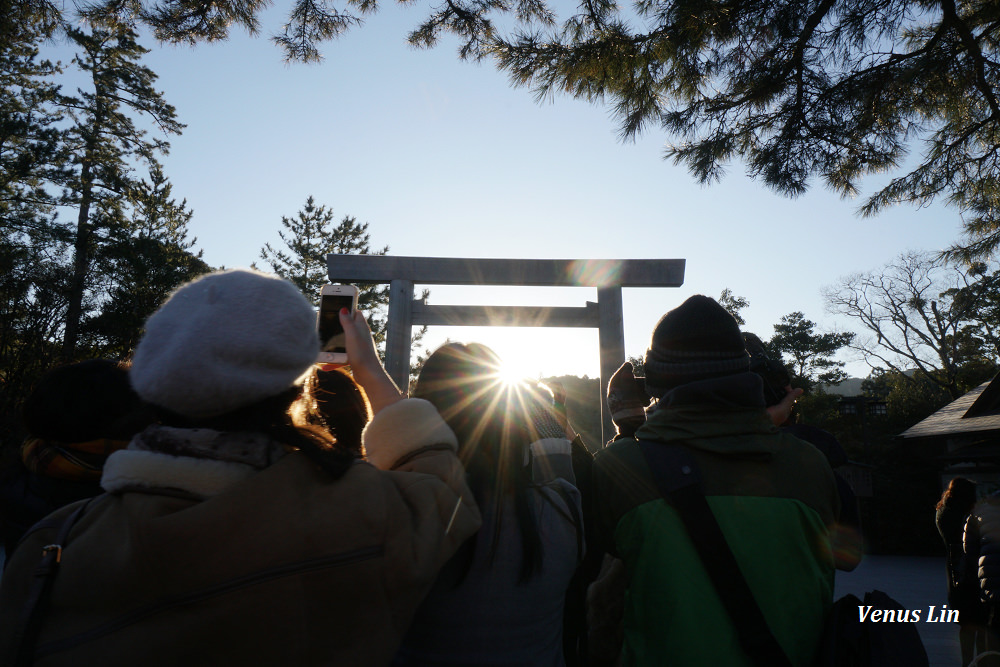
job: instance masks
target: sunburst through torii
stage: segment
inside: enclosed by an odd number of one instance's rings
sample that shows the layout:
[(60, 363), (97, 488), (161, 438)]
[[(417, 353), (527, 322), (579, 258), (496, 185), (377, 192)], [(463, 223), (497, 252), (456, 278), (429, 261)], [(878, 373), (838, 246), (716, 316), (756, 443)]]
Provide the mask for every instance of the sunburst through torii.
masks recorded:
[[(412, 327), (425, 325), (500, 326), (536, 327), (541, 326), (598, 328), (601, 395), (606, 395), (608, 380), (625, 359), (622, 299), (622, 287), (680, 287), (684, 282), (685, 259), (513, 259), (405, 257), (385, 255), (327, 255), (328, 275), (331, 282), (370, 282), (390, 284), (390, 294), (386, 346), (386, 370), (399, 387), (405, 387), (408, 381)], [(494, 286), (597, 287), (598, 301), (581, 307), (498, 306), (435, 306), (414, 299), (414, 284), (429, 285)], [(605, 403), (602, 399), (602, 431), (605, 442), (613, 436), (613, 426)]]

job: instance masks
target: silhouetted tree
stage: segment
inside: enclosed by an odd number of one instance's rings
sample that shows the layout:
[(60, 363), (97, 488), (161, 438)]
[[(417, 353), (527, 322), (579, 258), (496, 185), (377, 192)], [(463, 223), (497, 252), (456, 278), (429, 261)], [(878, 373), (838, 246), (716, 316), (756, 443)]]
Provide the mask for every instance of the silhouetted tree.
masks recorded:
[[(329, 282), (326, 258), (328, 254), (359, 254), (386, 255), (389, 246), (373, 250), (370, 244), (369, 223), (358, 223), (354, 216), (344, 216), (338, 224), (334, 222), (334, 213), (325, 206), (316, 206), (314, 198), (309, 196), (304, 207), (294, 218), (282, 217), (281, 224), (284, 230), (277, 232), (286, 249), (275, 248), (269, 242), (261, 250), (260, 259), (266, 261), (272, 271), (296, 284), (309, 300), (318, 306), (320, 286)], [(376, 341), (381, 346), (386, 336), (386, 311), (389, 299), (389, 286), (375, 283), (358, 283), (359, 295), (358, 308), (365, 313)]]
[(789, 369), (793, 378), (793, 385), (807, 390), (818, 384), (836, 384), (847, 377), (843, 369), (845, 364), (833, 358), (841, 349), (850, 344), (854, 337), (854, 333), (844, 332), (816, 333), (814, 322), (805, 318), (802, 312), (797, 311), (782, 317), (779, 324), (774, 325), (774, 334), (768, 343), (769, 350), (779, 353), (783, 362)]
[(0, 223), (3, 235), (9, 239), (25, 233), (29, 229), (51, 226), (51, 218), (58, 196), (58, 189), (48, 186), (62, 181), (69, 157), (65, 147), (66, 130), (62, 127), (63, 115), (57, 104), (62, 99), (55, 78), (61, 71), (60, 65), (39, 58), (39, 45), (47, 36), (27, 25), (19, 28), (17, 33), (0, 51)]
[(957, 398), (983, 380), (979, 371), (969, 377), (962, 369), (993, 369), (996, 365), (996, 353), (976, 334), (979, 330), (977, 321), (979, 301), (971, 292), (962, 291), (974, 283), (975, 276), (923, 253), (906, 253), (880, 270), (846, 277), (839, 284), (823, 291), (829, 309), (853, 319), (866, 334), (853, 339), (849, 347), (860, 352), (871, 367), (895, 372), (907, 381), (925, 380), (945, 390), (952, 399)]
[[(20, 405), (35, 380), (58, 360), (65, 312), (71, 254), (67, 244), (52, 239), (49, 228), (35, 226), (16, 236), (0, 235), (0, 444), (7, 442), (7, 435), (21, 429)], [(0, 461), (6, 452), (0, 451)]]
[(130, 216), (126, 223), (108, 230), (108, 238), (97, 250), (94, 260), (94, 274), (101, 281), (97, 287), (102, 296), (95, 311), (85, 319), (81, 328), (82, 339), (89, 350), (104, 357), (125, 358), (130, 356), (142, 333), (144, 322), (178, 286), (212, 269), (202, 260), (202, 251), (192, 252), (197, 239), (189, 239), (187, 226), (192, 215), (185, 201), (179, 202), (172, 198), (172, 186), (158, 167), (151, 172), (149, 180), (134, 184), (130, 194)]
[(750, 305), (748, 300), (744, 297), (734, 295), (731, 289), (725, 288), (720, 295), (718, 302), (726, 311), (730, 313), (742, 328), (746, 323), (740, 312)]
[[(61, 66), (38, 58), (38, 46), (56, 26), (23, 7), (11, 10), (30, 19), (27, 23), (10, 24), (10, 14), (0, 18), (0, 182), (0, 442), (17, 446), (20, 432), (19, 405), (35, 380), (58, 361), (96, 355), (127, 357), (146, 317), (177, 284), (207, 268), (186, 237), (190, 212), (171, 197), (169, 184), (156, 159), (167, 150), (166, 141), (147, 136), (150, 124), (157, 137), (179, 132), (182, 126), (154, 87), (155, 74), (139, 62), (146, 51), (135, 42), (135, 34), (128, 30), (85, 30), (64, 26), (70, 44), (77, 52), (70, 69), (83, 88), (70, 97), (59, 90)], [(149, 172), (149, 182), (133, 176), (137, 169)]]
[(63, 107), (72, 121), (68, 134), (68, 147), (73, 155), (73, 173), (63, 184), (66, 189), (64, 204), (75, 209), (76, 217), (72, 232), (74, 256), (63, 343), (63, 356), (70, 359), (74, 354), (80, 333), (80, 325), (88, 309), (95, 306), (95, 295), (90, 293), (91, 263), (97, 247), (107, 236), (126, 224), (128, 200), (137, 184), (131, 172), (138, 163), (154, 171), (158, 166), (156, 155), (168, 152), (169, 145), (163, 138), (151, 138), (136, 122), (136, 117), (143, 116), (165, 135), (179, 133), (184, 126), (176, 120), (174, 109), (153, 86), (157, 76), (139, 61), (148, 50), (138, 45), (133, 30), (118, 28), (113, 31), (95, 30), (89, 33), (70, 27), (66, 33), (79, 51), (72, 62), (88, 79), (89, 90), (79, 90), (77, 97), (63, 101)]
[[(785, 195), (799, 195), (817, 178), (839, 194), (855, 195), (864, 176), (898, 169), (917, 141), (922, 142), (919, 159), (867, 200), (860, 210), (868, 216), (899, 202), (924, 205), (941, 197), (961, 212), (968, 237), (952, 253), (967, 260), (990, 254), (1000, 243), (1000, 101), (997, 96), (999, 27), (994, 2), (956, 3), (952, 0), (791, 0), (749, 3), (742, 0), (668, 0), (625, 5), (606, 0), (588, 0), (571, 9), (543, 0), (450, 0), (430, 6), (429, 14), (408, 36), (413, 45), (431, 47), (444, 35), (457, 36), (462, 59), (492, 58), (516, 85), (530, 87), (540, 101), (558, 93), (610, 105), (625, 139), (658, 125), (670, 138), (665, 157), (685, 165), (700, 182), (716, 181), (731, 162), (742, 159), (749, 174)], [(107, 25), (144, 23), (162, 40), (178, 43), (226, 39), (232, 25), (257, 34), (260, 14), (268, 4), (257, 0), (146, 0), (137, 2), (76, 0), (89, 21)], [(367, 0), (352, 0), (339, 8), (323, 0), (290, 0), (285, 29), (272, 37), (290, 60), (319, 60), (319, 44), (345, 32), (380, 6)], [(63, 9), (52, 0), (9, 0), (13, 16), (59, 15)]]

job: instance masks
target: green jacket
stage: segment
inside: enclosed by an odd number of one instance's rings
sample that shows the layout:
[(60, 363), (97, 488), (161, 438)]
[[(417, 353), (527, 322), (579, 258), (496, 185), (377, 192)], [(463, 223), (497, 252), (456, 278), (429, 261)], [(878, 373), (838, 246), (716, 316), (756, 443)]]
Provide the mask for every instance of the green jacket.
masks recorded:
[[(706, 498), (776, 638), (795, 665), (811, 664), (833, 594), (834, 564), (826, 530), (840, 511), (834, 476), (822, 454), (812, 446), (773, 427), (759, 397), (759, 380), (749, 374), (683, 385), (667, 395), (636, 435), (641, 439), (689, 446), (701, 470)], [(597, 529), (611, 552), (623, 559), (629, 580), (625, 603), (623, 664), (680, 667), (700, 665), (738, 667), (751, 664), (739, 645), (734, 629), (678, 517), (657, 490), (636, 440), (618, 440), (596, 456), (594, 471)]]

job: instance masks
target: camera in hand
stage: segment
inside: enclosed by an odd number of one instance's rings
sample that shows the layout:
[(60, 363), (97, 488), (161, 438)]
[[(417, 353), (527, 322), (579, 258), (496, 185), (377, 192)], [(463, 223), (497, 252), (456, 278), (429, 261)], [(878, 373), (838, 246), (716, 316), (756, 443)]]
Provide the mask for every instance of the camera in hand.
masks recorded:
[(318, 333), (321, 345), (321, 350), (318, 361), (323, 363), (347, 364), (346, 339), (340, 319), (340, 313), (343, 308), (353, 313), (357, 306), (358, 291), (355, 285), (337, 285), (325, 285), (321, 288), (318, 318)]
[(346, 352), (344, 331), (339, 318), (340, 311), (344, 308), (350, 310), (352, 306), (352, 297), (344, 295), (322, 295), (319, 322), (319, 334), (323, 351), (330, 352)]

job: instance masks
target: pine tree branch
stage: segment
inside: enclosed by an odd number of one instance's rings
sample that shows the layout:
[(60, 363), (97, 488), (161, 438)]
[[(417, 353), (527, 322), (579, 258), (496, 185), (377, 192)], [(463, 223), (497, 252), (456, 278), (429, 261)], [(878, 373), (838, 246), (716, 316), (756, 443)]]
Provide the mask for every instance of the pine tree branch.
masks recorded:
[(991, 110), (991, 118), (997, 118), (1000, 114), (1000, 107), (991, 87), (986, 80), (985, 71), (985, 59), (978, 43), (968, 26), (958, 15), (954, 0), (941, 0), (940, 5), (943, 12), (944, 20), (955, 27), (972, 60), (975, 73), (976, 86), (987, 102)]

